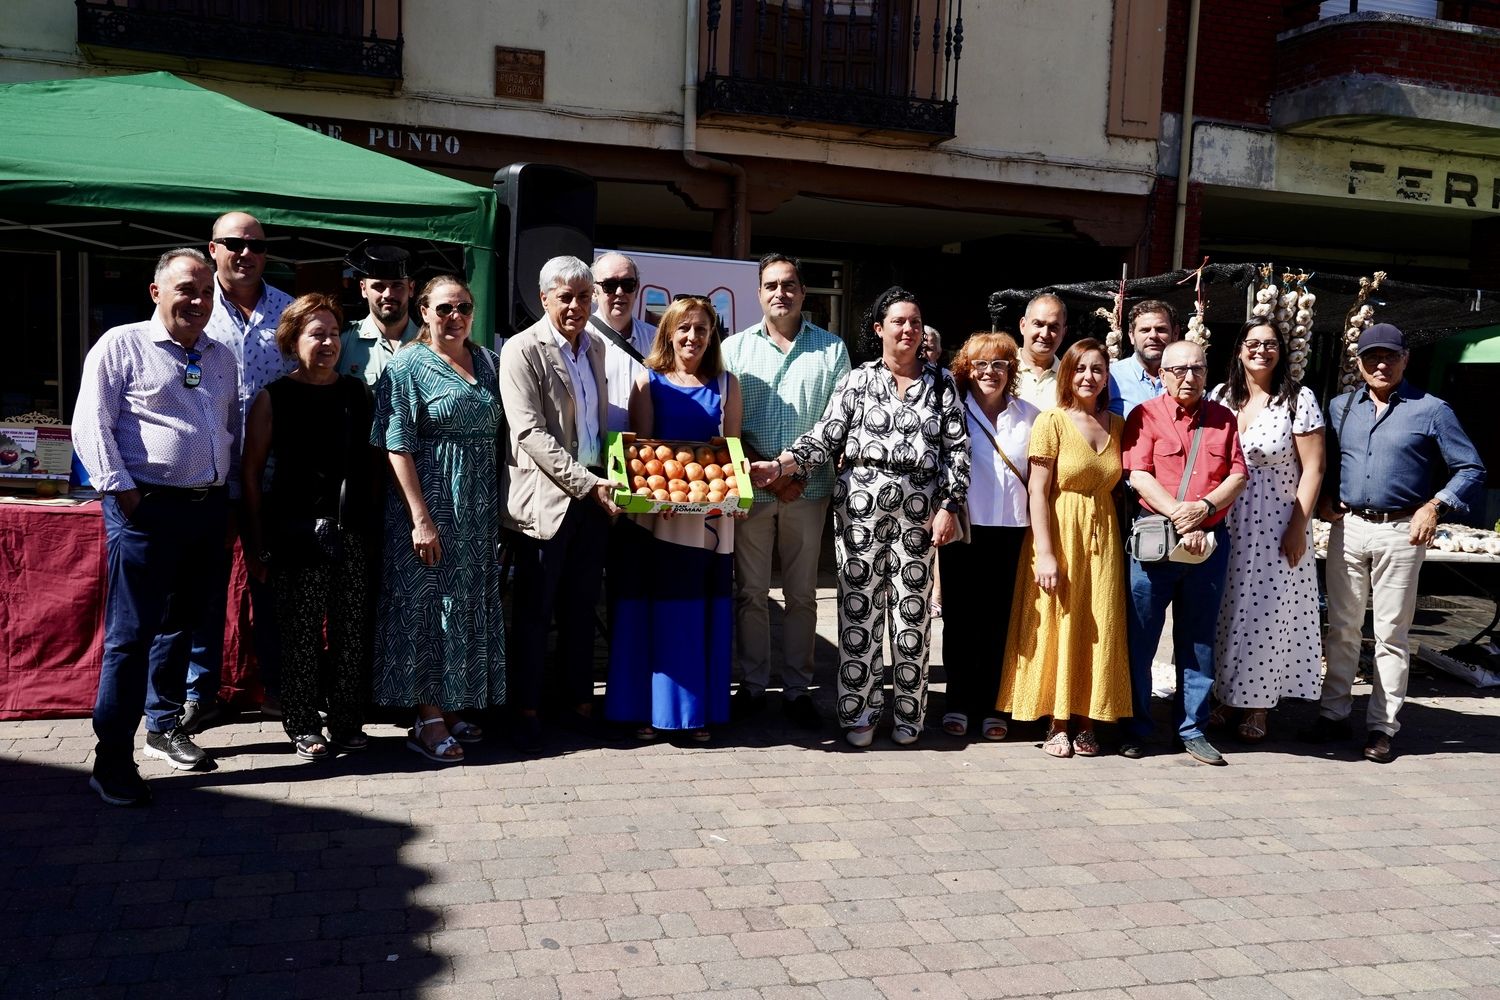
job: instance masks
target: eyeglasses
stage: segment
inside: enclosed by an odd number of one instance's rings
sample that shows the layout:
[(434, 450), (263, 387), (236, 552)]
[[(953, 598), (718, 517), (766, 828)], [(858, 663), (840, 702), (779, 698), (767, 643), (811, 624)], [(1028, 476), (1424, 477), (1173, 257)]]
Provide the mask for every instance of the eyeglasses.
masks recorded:
[(1010, 362), (1002, 359), (992, 360), (974, 360), (970, 362), (971, 369), (975, 374), (990, 372), (997, 374), (1008, 374)]
[(1206, 376), (1206, 365), (1187, 365), (1185, 366), (1174, 366), (1162, 368), (1163, 370), (1171, 373), (1175, 377), (1179, 379), (1185, 379), (1191, 376), (1195, 378)]
[(621, 292), (632, 295), (637, 289), (639, 284), (637, 278), (617, 278), (601, 279), (597, 283), (606, 294), (614, 294)]
[(251, 252), (258, 255), (266, 253), (268, 246), (268, 241), (264, 239), (233, 237), (215, 237), (213, 241), (233, 253), (237, 254), (247, 249)]
[(185, 349), (187, 363), (184, 370), (184, 388), (196, 388), (202, 383), (203, 371), (199, 363), (202, 358), (202, 354), (196, 350)]
[(474, 308), (473, 303), (465, 301), (457, 303), (438, 303), (432, 307), (434, 312), (440, 317), (445, 319), (455, 312), (464, 317), (470, 316)]
[(1279, 341), (1272, 339), (1266, 340), (1247, 340), (1243, 342), (1243, 347), (1247, 352), (1254, 353), (1258, 351), (1263, 351), (1266, 353), (1274, 353), (1279, 352), (1280, 348)]

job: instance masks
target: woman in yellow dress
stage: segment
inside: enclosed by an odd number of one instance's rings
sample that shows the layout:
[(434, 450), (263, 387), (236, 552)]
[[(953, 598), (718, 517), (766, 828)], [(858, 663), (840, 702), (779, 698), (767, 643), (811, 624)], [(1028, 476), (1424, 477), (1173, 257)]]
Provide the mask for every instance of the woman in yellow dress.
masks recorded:
[(1043, 749), (1054, 757), (1097, 756), (1101, 750), (1093, 730), (1095, 721), (1114, 721), (1132, 713), (1125, 621), (1125, 580), (1122, 542), (1112, 492), (1122, 475), (1121, 442), (1124, 420), (1108, 411), (1108, 362), (1104, 346), (1096, 340), (1085, 339), (1073, 344), (1063, 356), (1057, 378), (1058, 406), (1038, 416), (1029, 444), (1030, 545), (1023, 545), (1005, 653), (1006, 668), (997, 707), (1019, 722), (1051, 717), (1051, 726)]

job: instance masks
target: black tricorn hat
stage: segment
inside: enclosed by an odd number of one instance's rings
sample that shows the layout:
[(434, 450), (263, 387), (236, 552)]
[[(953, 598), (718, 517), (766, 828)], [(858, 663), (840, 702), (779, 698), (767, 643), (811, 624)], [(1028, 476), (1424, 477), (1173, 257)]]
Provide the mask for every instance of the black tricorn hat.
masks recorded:
[(411, 251), (389, 239), (371, 238), (361, 242), (349, 252), (346, 262), (360, 278), (393, 280), (411, 278)]

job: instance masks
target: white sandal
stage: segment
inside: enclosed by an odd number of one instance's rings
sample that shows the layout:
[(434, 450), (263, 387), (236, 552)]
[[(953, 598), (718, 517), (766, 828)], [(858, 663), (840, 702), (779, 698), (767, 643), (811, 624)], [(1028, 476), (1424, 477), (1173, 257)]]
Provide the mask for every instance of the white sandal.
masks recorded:
[(919, 740), (920, 732), (916, 727), (906, 724), (894, 726), (891, 736), (892, 741), (898, 745), (907, 746), (915, 744)]
[[(414, 728), (408, 731), (407, 747), (431, 761), (442, 764), (462, 763), (465, 759), (463, 749), (451, 734), (430, 748), (422, 739), (420, 734), (423, 728), (443, 723), (441, 716), (425, 720), (417, 719)], [(454, 750), (458, 751), (456, 755), (451, 754)]]
[(965, 737), (968, 729), (968, 719), (965, 713), (949, 712), (942, 718), (942, 729), (948, 735), (955, 737)]
[(861, 727), (851, 728), (845, 732), (846, 742), (853, 747), (862, 749), (870, 746), (873, 741), (875, 729), (875, 723)]

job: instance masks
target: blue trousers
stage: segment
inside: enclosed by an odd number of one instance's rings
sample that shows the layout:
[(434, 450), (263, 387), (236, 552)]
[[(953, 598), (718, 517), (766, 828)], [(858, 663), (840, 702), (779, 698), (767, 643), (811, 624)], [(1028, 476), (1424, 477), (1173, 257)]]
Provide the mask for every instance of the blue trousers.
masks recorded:
[(143, 496), (133, 518), (125, 518), (114, 496), (103, 500), (108, 575), (104, 653), (93, 720), (101, 754), (131, 755), (133, 739), (144, 709), (148, 732), (167, 732), (179, 724), (192, 631), (201, 621), (216, 575), (216, 555), (220, 551), (228, 517), (225, 491), (217, 487), (201, 499), (162, 491)]
[(1173, 608), (1173, 643), (1177, 682), (1173, 719), (1182, 740), (1203, 736), (1203, 726), (1211, 711), (1210, 696), (1215, 674), (1214, 653), (1215, 632), (1228, 562), (1228, 530), (1221, 525), (1214, 529), (1216, 551), (1205, 561), (1196, 565), (1164, 561), (1146, 564), (1130, 559), (1127, 619), (1133, 710), (1130, 731), (1138, 740), (1150, 737), (1154, 729), (1151, 717), (1152, 661), (1159, 643), (1168, 604)]

